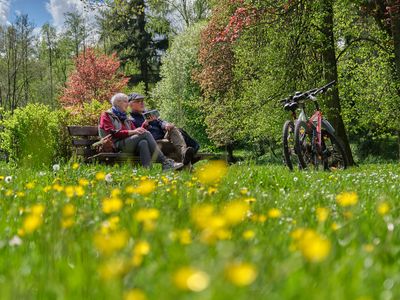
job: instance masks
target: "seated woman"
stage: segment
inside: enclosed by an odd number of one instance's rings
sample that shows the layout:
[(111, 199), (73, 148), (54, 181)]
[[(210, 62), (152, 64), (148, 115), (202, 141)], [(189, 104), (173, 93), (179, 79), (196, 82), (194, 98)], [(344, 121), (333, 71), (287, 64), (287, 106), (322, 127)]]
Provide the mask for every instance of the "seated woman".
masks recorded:
[(140, 156), (140, 160), (142, 165), (147, 168), (151, 166), (153, 160), (162, 163), (163, 170), (174, 169), (174, 170), (181, 169), (184, 165), (181, 163), (176, 163), (172, 160), (165, 157), (158, 147), (156, 142), (151, 134), (143, 128), (135, 128), (133, 121), (127, 114), (126, 112), (128, 105), (128, 96), (122, 93), (116, 93), (111, 99), (112, 108), (101, 115), (99, 127), (99, 133), (100, 137), (104, 137), (112, 133), (114, 145), (116, 149), (125, 153), (132, 153)]

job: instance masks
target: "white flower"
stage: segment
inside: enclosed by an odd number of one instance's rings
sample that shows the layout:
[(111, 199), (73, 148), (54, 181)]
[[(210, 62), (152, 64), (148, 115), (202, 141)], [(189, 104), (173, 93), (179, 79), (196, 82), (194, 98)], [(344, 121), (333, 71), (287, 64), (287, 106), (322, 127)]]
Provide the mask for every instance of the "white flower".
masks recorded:
[(7, 176), (6, 178), (5, 176), (5, 181), (6, 183), (10, 183), (12, 180), (12, 176)]
[(18, 246), (22, 244), (22, 241), (20, 237), (16, 235), (9, 241), (9, 245), (12, 246)]
[(112, 176), (109, 172), (107, 175), (106, 173), (105, 180), (106, 182), (111, 183), (113, 181)]
[(60, 170), (60, 165), (58, 164), (54, 164), (53, 167), (53, 171), (56, 172)]
[[(41, 171), (37, 174), (40, 176), (45, 176), (46, 174), (46, 172)], [(54, 167), (53, 166), (53, 168), (54, 168)]]
[(297, 182), (299, 180), (297, 179), (299, 178), (295, 177), (293, 178), (294, 182)]

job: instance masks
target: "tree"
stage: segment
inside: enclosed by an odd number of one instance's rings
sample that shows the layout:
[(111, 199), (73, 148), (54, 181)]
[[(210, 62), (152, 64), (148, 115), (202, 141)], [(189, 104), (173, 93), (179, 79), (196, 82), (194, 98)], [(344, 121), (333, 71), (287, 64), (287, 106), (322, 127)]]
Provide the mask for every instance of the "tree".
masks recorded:
[(62, 105), (66, 107), (74, 105), (82, 106), (84, 102), (89, 102), (94, 99), (101, 101), (108, 101), (113, 93), (121, 91), (126, 85), (128, 81), (118, 70), (120, 66), (115, 53), (111, 56), (96, 53), (94, 49), (86, 49), (86, 54), (81, 53), (77, 58), (75, 64), (75, 69), (70, 76), (67, 83), (67, 87), (63, 91), (60, 101)]
[(210, 143), (205, 132), (205, 125), (204, 121), (205, 117), (201, 110), (202, 96), (200, 86), (192, 77), (193, 73), (199, 66), (197, 59), (200, 45), (200, 34), (205, 25), (204, 23), (200, 23), (187, 28), (184, 32), (176, 37), (173, 41), (162, 61), (161, 72), (161, 80), (152, 91), (152, 97), (154, 101), (161, 110), (163, 118), (176, 124), (177, 126), (182, 127), (199, 141), (203, 145)]

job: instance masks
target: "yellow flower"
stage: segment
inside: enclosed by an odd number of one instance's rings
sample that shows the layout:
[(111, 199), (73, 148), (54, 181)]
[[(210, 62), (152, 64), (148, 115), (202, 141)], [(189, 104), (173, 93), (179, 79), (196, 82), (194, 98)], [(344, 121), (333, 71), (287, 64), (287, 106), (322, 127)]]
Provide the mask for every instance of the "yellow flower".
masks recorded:
[(177, 241), (181, 244), (184, 245), (188, 245), (192, 243), (191, 230), (189, 229), (184, 229), (180, 230), (177, 230), (173, 232), (170, 233), (170, 239), (174, 241), (178, 240)]
[(75, 223), (73, 218), (65, 218), (67, 219), (62, 219), (61, 224), (62, 228), (66, 229), (72, 227), (74, 224)]
[(191, 212), (191, 216), (192, 220), (199, 228), (203, 228), (207, 227), (208, 221), (209, 218), (213, 215), (214, 211), (214, 206), (210, 204), (200, 204), (202, 205), (197, 205), (192, 208)]
[(78, 169), (80, 165), (78, 164), (80, 163), (75, 163), (72, 165), (72, 169), (76, 170), (77, 169)]
[(208, 274), (200, 270), (190, 267), (182, 267), (174, 273), (173, 278), (173, 282), (175, 286), (179, 289), (184, 290), (196, 292), (200, 292), (207, 288), (209, 284), (210, 280)]
[(102, 254), (109, 255), (125, 247), (128, 241), (129, 236), (128, 235), (126, 231), (118, 231), (120, 232), (115, 232), (111, 234), (107, 234), (97, 233), (94, 237), (94, 244), (98, 251), (102, 253)]
[(235, 225), (241, 223), (245, 218), (249, 210), (249, 206), (246, 202), (238, 201), (233, 201), (235, 202), (228, 203), (225, 207), (223, 211), (223, 216), (225, 220), (228, 225)]
[(245, 286), (249, 285), (253, 283), (257, 277), (258, 273), (257, 270), (254, 265), (253, 265), (249, 263), (233, 263), (226, 268), (225, 273), (228, 280), (234, 284), (238, 286)]
[(126, 272), (127, 270), (127, 265), (124, 259), (120, 258), (115, 258), (113, 259), (108, 261), (102, 264), (99, 268), (100, 277), (104, 280), (110, 280), (120, 276)]
[(35, 204), (31, 209), (31, 213), (34, 215), (39, 215), (43, 214), (44, 210), (45, 210), (45, 206), (42, 204)]
[(17, 197), (21, 197), (20, 198), (25, 196), (26, 194), (23, 192), (17, 192), (16, 195)]
[(73, 216), (75, 214), (76, 210), (75, 206), (73, 204), (69, 203), (70, 204), (66, 204), (63, 208), (63, 215), (65, 218)]
[(123, 299), (126, 300), (147, 300), (146, 294), (143, 291), (139, 289), (132, 289), (124, 293), (124, 295)]
[(382, 202), (378, 204), (377, 208), (377, 212), (382, 216), (383, 216), (389, 213), (390, 209), (390, 207), (388, 203), (386, 202)]
[(159, 216), (159, 212), (158, 210), (153, 208), (145, 209), (144, 208), (140, 210), (135, 214), (135, 220), (139, 222), (143, 223), (144, 228), (146, 231), (150, 231), (154, 230), (155, 226), (155, 222), (158, 218)]
[(146, 241), (138, 241), (135, 245), (133, 249), (133, 253), (139, 255), (147, 255), (150, 251), (150, 244)]
[(356, 205), (358, 201), (358, 197), (357, 193), (353, 192), (344, 192), (336, 196), (336, 200), (339, 205), (344, 207)]
[(245, 198), (244, 201), (249, 204), (251, 204), (255, 202), (256, 202), (256, 198), (252, 197), (250, 198)]
[(333, 224), (332, 222), (331, 229), (334, 231), (338, 231), (336, 230), (340, 229), (339, 223), (338, 225), (335, 221)]
[(79, 179), (78, 183), (79, 183), (80, 186), (85, 186), (89, 185), (89, 180), (82, 178), (84, 179)]
[(317, 220), (322, 223), (326, 221), (329, 215), (329, 209), (327, 208), (322, 207), (318, 207), (316, 210)]
[(228, 170), (228, 168), (226, 162), (222, 161), (212, 161), (207, 164), (200, 169), (196, 171), (196, 176), (198, 179), (200, 183), (205, 184), (207, 185), (216, 183), (220, 181), (226, 174)]
[(363, 250), (368, 253), (369, 253), (373, 252), (374, 248), (374, 245), (372, 244), (366, 244), (364, 245), (363, 246)]
[(305, 229), (301, 228), (293, 231), (291, 235), (294, 241), (293, 249), (300, 251), (305, 259), (311, 262), (321, 262), (329, 255), (331, 247), (331, 243), (328, 239), (311, 229)]
[(250, 240), (254, 238), (255, 236), (255, 232), (252, 230), (245, 230), (247, 231), (243, 232), (243, 235), (242, 235), (245, 240)]
[(28, 183), (27, 183), (25, 187), (27, 188), (25, 189), (29, 189), (29, 190), (34, 188), (35, 187), (35, 183), (34, 182), (30, 182)]
[(128, 191), (132, 193), (135, 193), (144, 196), (146, 196), (153, 192), (156, 188), (156, 182), (153, 180), (144, 179), (146, 180), (142, 180), (136, 188), (128, 187), (127, 190)]
[(106, 174), (103, 172), (97, 172), (95, 176), (96, 180), (100, 181), (105, 180)]
[(82, 197), (85, 193), (85, 191), (82, 186), (75, 186), (75, 195), (79, 197)]
[(276, 208), (272, 208), (274, 209), (270, 209), (268, 212), (268, 217), (273, 218), (277, 218), (281, 217), (282, 214), (280, 210)]
[(150, 221), (158, 219), (159, 215), (159, 211), (157, 209), (153, 208), (147, 208), (149, 209), (144, 208), (140, 210), (135, 214), (135, 219), (140, 222)]
[(240, 193), (243, 195), (245, 195), (249, 192), (247, 188), (245, 187), (240, 189)]
[(32, 233), (33, 232), (41, 226), (42, 222), (42, 218), (40, 215), (34, 214), (30, 214), (24, 219), (23, 226), (24, 232), (28, 233)]
[(75, 188), (72, 186), (66, 186), (64, 190), (66, 195), (68, 198), (72, 198), (75, 194)]
[(103, 200), (102, 205), (102, 209), (104, 213), (109, 214), (111, 213), (120, 211), (123, 205), (123, 203), (121, 199), (117, 198), (107, 198)]

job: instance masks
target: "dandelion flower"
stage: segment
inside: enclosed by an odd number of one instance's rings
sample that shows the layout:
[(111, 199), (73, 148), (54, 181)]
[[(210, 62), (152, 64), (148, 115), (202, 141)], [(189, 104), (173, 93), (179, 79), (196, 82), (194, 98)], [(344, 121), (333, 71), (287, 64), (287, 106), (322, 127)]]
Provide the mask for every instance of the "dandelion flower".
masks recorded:
[(257, 273), (258, 273), (254, 265), (253, 265), (249, 263), (234, 263), (226, 267), (225, 273), (228, 280), (234, 284), (238, 286), (245, 286), (249, 285), (253, 283), (257, 277)]
[(325, 222), (327, 219), (329, 215), (329, 209), (322, 207), (318, 207), (316, 210), (316, 212), (317, 220), (321, 223)]
[(123, 299), (126, 300), (147, 300), (147, 296), (146, 295), (142, 290), (138, 289), (132, 289), (124, 293)]
[(196, 171), (196, 176), (198, 179), (200, 183), (207, 185), (216, 183), (220, 181), (226, 174), (228, 170), (228, 168), (226, 162), (222, 161), (214, 161), (207, 164), (200, 169)]
[(356, 192), (344, 192), (336, 196), (336, 200), (339, 205), (343, 207), (354, 206), (358, 201), (358, 196)]
[(388, 203), (386, 202), (382, 202), (378, 204), (377, 209), (378, 215), (379, 213), (382, 217), (383, 216), (389, 213), (390, 209), (390, 207)]
[(279, 209), (275, 208), (273, 208), (269, 210), (268, 213), (268, 217), (273, 218), (277, 218), (281, 217), (282, 213)]
[(58, 164), (54, 164), (53, 167), (52, 166), (54, 172), (56, 172), (60, 170), (60, 165)]
[(196, 292), (200, 292), (207, 288), (209, 285), (210, 280), (208, 274), (200, 270), (190, 267), (183, 267), (175, 272), (173, 278), (173, 282), (178, 289)]

